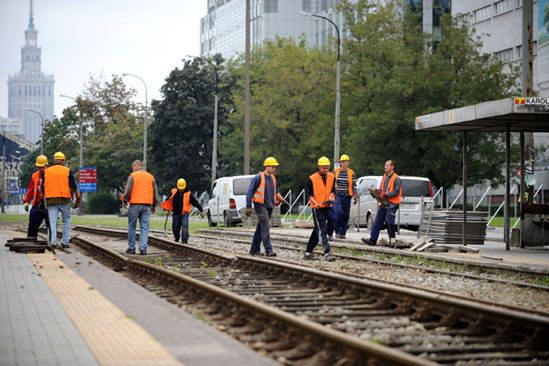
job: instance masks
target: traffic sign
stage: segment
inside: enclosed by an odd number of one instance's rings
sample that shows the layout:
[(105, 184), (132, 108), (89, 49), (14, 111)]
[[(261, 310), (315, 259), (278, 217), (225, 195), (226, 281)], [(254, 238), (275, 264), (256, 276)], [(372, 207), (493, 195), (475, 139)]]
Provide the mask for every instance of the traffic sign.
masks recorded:
[(97, 188), (97, 168), (94, 166), (84, 166), (80, 168), (78, 173), (79, 191), (82, 192), (96, 192)]

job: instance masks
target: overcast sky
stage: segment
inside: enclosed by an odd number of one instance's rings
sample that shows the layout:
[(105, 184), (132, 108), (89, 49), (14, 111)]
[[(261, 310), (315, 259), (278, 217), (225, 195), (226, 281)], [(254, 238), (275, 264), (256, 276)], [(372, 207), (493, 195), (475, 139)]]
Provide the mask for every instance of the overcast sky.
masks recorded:
[[(206, 14), (206, 0), (98, 0), (86, 1), (64, 0), (34, 0), (34, 21), (38, 34), (38, 43), (42, 49), (42, 71), (55, 75), (55, 114), (60, 115), (64, 107), (72, 104), (71, 100), (59, 97), (59, 93), (75, 96), (81, 93), (84, 83), (92, 76), (133, 73), (143, 78), (147, 84), (149, 99), (159, 99), (159, 90), (170, 71), (177, 66), (181, 66), (183, 58), (190, 54), (195, 55), (199, 53), (199, 30), (200, 18)], [(8, 116), (7, 84), (8, 76), (20, 70), (20, 49), (24, 44), (24, 33), (28, 24), (29, 0), (0, 0), (0, 116)], [(126, 82), (138, 91), (138, 102), (144, 101), (144, 89), (141, 82), (134, 78), (128, 78)]]

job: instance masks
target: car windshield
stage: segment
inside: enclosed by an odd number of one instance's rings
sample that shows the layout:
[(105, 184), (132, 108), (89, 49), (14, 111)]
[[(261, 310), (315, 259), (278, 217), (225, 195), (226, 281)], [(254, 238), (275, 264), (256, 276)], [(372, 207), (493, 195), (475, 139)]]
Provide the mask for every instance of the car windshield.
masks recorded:
[(413, 179), (402, 178), (403, 190), (403, 197), (430, 197), (429, 190), (429, 181)]
[(252, 179), (252, 177), (245, 177), (247, 178), (242, 178), (234, 179), (233, 182), (233, 194), (236, 195), (246, 195), (247, 192)]

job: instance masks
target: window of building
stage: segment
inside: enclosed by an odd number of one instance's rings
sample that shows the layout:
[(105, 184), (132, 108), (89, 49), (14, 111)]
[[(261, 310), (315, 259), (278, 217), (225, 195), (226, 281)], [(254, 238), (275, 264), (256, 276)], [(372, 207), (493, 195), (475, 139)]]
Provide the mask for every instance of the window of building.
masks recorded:
[(490, 18), (491, 16), (491, 6), (488, 6), (478, 9), (473, 12), (473, 20), (476, 24), (476, 22), (480, 22)]
[(517, 46), (516, 49), (517, 59), (521, 59), (522, 57), (522, 49), (521, 45)]
[(516, 6), (517, 8), (522, 6), (522, 0), (516, 0)]
[(278, 0), (265, 0), (264, 3), (264, 12), (267, 13), (277, 13), (278, 11)]
[(513, 59), (513, 48), (508, 48), (510, 49), (507, 49), (494, 53), (494, 57), (498, 60), (504, 63), (511, 62)]
[(513, 9), (513, 5), (512, 0), (501, 0), (494, 3), (494, 11), (495, 15), (497, 15), (505, 13), (512, 10)]
[(321, 0), (320, 9), (320, 11), (324, 11), (327, 10), (327, 0)]
[(311, 0), (302, 0), (302, 9), (304, 12), (311, 13), (312, 11)]

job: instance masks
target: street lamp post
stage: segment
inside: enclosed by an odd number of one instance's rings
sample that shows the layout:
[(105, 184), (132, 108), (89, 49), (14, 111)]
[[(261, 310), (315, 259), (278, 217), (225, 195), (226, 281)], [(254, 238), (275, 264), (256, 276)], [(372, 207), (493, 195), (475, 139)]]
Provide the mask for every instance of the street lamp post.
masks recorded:
[(330, 19), (326, 17), (315, 14), (305, 12), (301, 12), (301, 15), (306, 16), (310, 16), (322, 19), (327, 21), (332, 24), (335, 28), (337, 35), (337, 50), (336, 73), (336, 91), (335, 114), (334, 141), (334, 166), (337, 166), (338, 164), (340, 152), (340, 58), (341, 40), (339, 28), (335, 22)]
[(121, 75), (124, 76), (129, 76), (134, 77), (138, 79), (143, 83), (145, 90), (145, 110), (144, 123), (143, 146), (143, 164), (146, 171), (147, 168), (147, 136), (148, 114), (148, 97), (146, 81), (137, 75), (129, 73), (125, 73)]
[(31, 112), (38, 114), (41, 120), (41, 139), (40, 150), (40, 154), (43, 154), (44, 140), (44, 119), (42, 115), (39, 111), (29, 108), (24, 108), (23, 110)]
[(210, 60), (204, 57), (187, 55), (190, 57), (200, 59), (205, 61), (212, 66), (215, 72), (215, 82), (214, 105), (214, 112), (213, 135), (212, 160), (211, 185), (212, 188), (216, 179), (217, 159), (217, 146), (218, 124), (218, 88), (219, 78), (217, 66)]
[[(60, 97), (71, 99), (75, 101), (79, 110), (79, 172), (83, 165), (83, 120), (81, 104), (81, 99), (66, 95), (60, 93)], [(80, 205), (78, 211), (78, 215), (83, 215), (84, 213), (83, 209), (83, 205), (84, 204)]]

